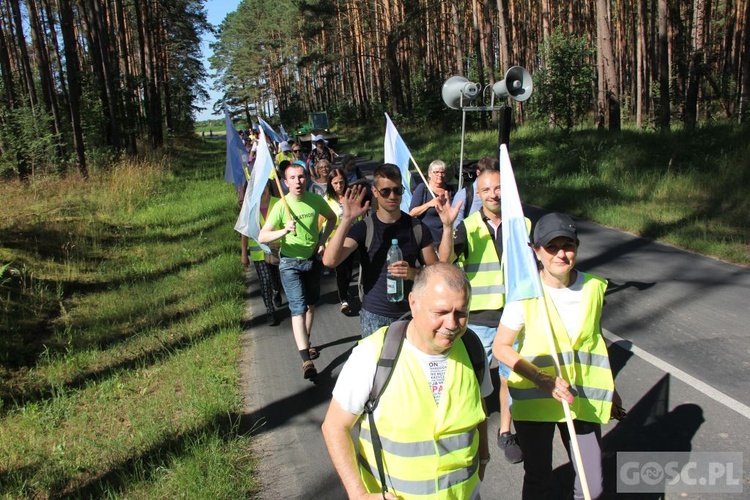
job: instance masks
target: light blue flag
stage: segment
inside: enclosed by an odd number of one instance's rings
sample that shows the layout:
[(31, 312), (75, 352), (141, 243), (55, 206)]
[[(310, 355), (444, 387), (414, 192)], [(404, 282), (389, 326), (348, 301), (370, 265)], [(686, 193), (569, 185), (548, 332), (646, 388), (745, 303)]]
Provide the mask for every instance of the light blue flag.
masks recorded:
[[(272, 158), (266, 142), (264, 131), (261, 128), (258, 144), (257, 153), (246, 191), (240, 214), (236, 223), (234, 229), (244, 235), (257, 241), (260, 230), (260, 207), (261, 197), (273, 169), (274, 168)], [(271, 253), (270, 248), (264, 244), (259, 244), (260, 248), (266, 253)]]
[(501, 196), (501, 207), (503, 250), (505, 261), (504, 267), (506, 294), (506, 302), (543, 296), (543, 292), (539, 272), (533, 252), (530, 245), (529, 235), (512, 167), (506, 145), (502, 144), (500, 150)]
[(264, 120), (258, 116), (260, 127), (271, 140), (277, 143), (284, 141), (279, 134)]
[(384, 113), (387, 121), (384, 142), (384, 162), (393, 164), (398, 166), (401, 172), (402, 180), (404, 191), (400, 207), (402, 211), (408, 213), (412, 198), (410, 185), (411, 181), (411, 176), (409, 169), (411, 154), (387, 113)]
[(248, 162), (249, 154), (239, 134), (235, 128), (229, 114), (228, 107), (224, 105), (226, 136), (226, 158), (225, 175), (224, 180), (239, 186), (247, 181), (244, 169)]
[(289, 141), (289, 136), (286, 132), (283, 126), (283, 124), (280, 124), (280, 134), (284, 142), (285, 141)]

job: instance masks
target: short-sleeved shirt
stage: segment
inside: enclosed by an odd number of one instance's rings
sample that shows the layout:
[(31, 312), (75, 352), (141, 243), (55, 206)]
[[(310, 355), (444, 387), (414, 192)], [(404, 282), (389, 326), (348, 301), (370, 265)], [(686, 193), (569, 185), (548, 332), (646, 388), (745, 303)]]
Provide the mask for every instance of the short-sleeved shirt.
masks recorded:
[[(434, 242), (439, 243), (442, 237), (443, 224), (437, 211), (434, 207), (430, 207), (419, 217), (422, 221), (430, 230)], [(421, 182), (414, 191), (411, 202), (410, 210), (422, 205), (432, 199), (432, 196), (427, 189), (425, 184)], [(454, 192), (454, 187), (450, 185), (446, 185), (446, 192), (452, 196)]]
[[(321, 196), (306, 191), (299, 200), (294, 200), (290, 196), (285, 197), (296, 222), (296, 233), (289, 233), (281, 238), (281, 255), (300, 259), (308, 259), (313, 256), (317, 248), (319, 239), (318, 216), (322, 215), (327, 218), (335, 215), (326, 201)], [(285, 226), (288, 214), (284, 203), (277, 203), (270, 212), (267, 219), (276, 230)]]
[(367, 230), (365, 221), (361, 221), (353, 225), (346, 236), (357, 242), (362, 270), (362, 282), (364, 293), (362, 308), (371, 313), (390, 318), (399, 318), (409, 310), (407, 300), (412, 284), (408, 279), (404, 281), (404, 300), (400, 302), (388, 302), (387, 297), (386, 281), (387, 269), (387, 253), (393, 238), (397, 239), (404, 259), (410, 266), (414, 267), (419, 259), (421, 250), (432, 245), (433, 240), (428, 228), (422, 223), (422, 242), (416, 242), (412, 225), (412, 218), (407, 214), (402, 212), (398, 221), (391, 223), (385, 223), (379, 220), (377, 216), (373, 215), (374, 228), (372, 241), (369, 249), (365, 248), (366, 234)]

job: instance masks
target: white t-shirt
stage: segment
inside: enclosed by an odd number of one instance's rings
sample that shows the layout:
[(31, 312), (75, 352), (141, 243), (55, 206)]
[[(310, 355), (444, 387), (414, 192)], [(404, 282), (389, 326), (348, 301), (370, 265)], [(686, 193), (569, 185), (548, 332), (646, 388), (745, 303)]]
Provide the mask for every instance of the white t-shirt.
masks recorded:
[[(344, 365), (333, 390), (333, 397), (345, 411), (357, 415), (361, 414), (369, 397), (377, 365), (377, 354), (370, 349), (357, 345), (353, 350), (348, 360)], [(448, 353), (441, 355), (430, 355), (419, 350), (407, 339), (405, 339), (403, 348), (415, 354), (423, 370), (432, 390), (433, 396), (438, 404), (442, 392), (444, 379), (448, 361)], [(481, 397), (486, 397), (492, 394), (493, 388), (488, 368), (485, 361), (484, 375), (480, 388)], [(379, 408), (376, 408), (374, 415), (377, 419)]]
[[(583, 276), (582, 272), (576, 272), (577, 276), (574, 282), (565, 288), (552, 288), (543, 284), (545, 290), (552, 302), (551, 306), (556, 309), (571, 340), (575, 339), (581, 328), (583, 317), (581, 313), (583, 294)], [(515, 301), (506, 304), (500, 322), (507, 327), (514, 331), (520, 331), (525, 323), (523, 301)]]

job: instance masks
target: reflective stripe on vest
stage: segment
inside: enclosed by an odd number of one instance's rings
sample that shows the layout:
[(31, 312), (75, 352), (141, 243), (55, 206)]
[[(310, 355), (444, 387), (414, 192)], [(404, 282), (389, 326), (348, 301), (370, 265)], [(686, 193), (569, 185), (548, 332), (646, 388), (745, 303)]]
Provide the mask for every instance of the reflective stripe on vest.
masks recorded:
[[(571, 339), (550, 297), (545, 293), (548, 315), (544, 311), (544, 299), (523, 300), (525, 320), (525, 325), (519, 336), (519, 354), (540, 369), (554, 377), (555, 369), (546, 332), (551, 325), (558, 351), (556, 355), (560, 363), (563, 377), (570, 385), (575, 397), (570, 408), (574, 418), (591, 422), (605, 423), (609, 421), (614, 385), (606, 345), (600, 329), (601, 311), (606, 284), (605, 280), (582, 272), (583, 279), (581, 312), (583, 319), (580, 331)], [(507, 382), (514, 401), (512, 408), (513, 419), (519, 420), (560, 422), (565, 418), (561, 404), (530, 381), (512, 372)]]
[[(479, 385), (463, 341), (454, 344), (448, 356), (448, 363), (439, 406), (435, 404), (431, 389), (419, 361), (409, 347), (404, 347), (395, 365), (387, 388), (381, 396), (375, 416), (382, 447), (382, 454), (387, 486), (392, 493), (400, 498), (469, 498), (478, 486), (478, 459), (479, 433), (476, 426), (485, 419)], [(369, 492), (379, 493), (381, 489), (371, 441), (369, 423), (366, 418), (361, 420), (358, 458), (362, 480)], [(384, 329), (361, 341), (362, 348), (366, 346), (378, 354), (381, 350), (385, 333)]]
[[(399, 498), (404, 498), (403, 495), (420, 496), (435, 495), (442, 491), (448, 491), (452, 488), (465, 482), (478, 472), (478, 457), (474, 459), (469, 467), (441, 475), (437, 479), (433, 479), (418, 481), (399, 478), (389, 474), (387, 480), (389, 490), (395, 490), (399, 492)], [(377, 468), (370, 465), (367, 461), (361, 454), (357, 454), (357, 458), (360, 470), (365, 471), (373, 478), (378, 478), (378, 473)], [(450, 498), (468, 498), (468, 496), (453, 496)]]
[[(439, 455), (444, 455), (471, 446), (476, 431), (473, 429), (468, 432), (446, 438), (441, 439), (436, 442), (432, 440), (418, 442), (400, 443), (386, 439), (381, 436), (381, 443), (382, 449), (386, 452), (397, 456), (406, 457), (416, 457), (434, 455), (436, 448)], [(360, 438), (372, 444), (371, 434), (369, 429), (361, 429)]]

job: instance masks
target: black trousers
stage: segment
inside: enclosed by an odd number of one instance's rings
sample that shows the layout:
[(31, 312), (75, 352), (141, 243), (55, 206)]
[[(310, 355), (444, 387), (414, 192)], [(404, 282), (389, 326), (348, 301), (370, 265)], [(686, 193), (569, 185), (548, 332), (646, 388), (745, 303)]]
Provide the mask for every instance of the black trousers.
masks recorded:
[[(572, 456), (570, 445), (570, 437), (566, 423), (523, 421), (514, 420), (518, 441), (523, 453), (525, 471), (522, 494), (523, 500), (540, 500), (551, 499), (553, 440), (556, 427), (559, 430), (569, 457), (576, 471), (578, 466)], [(601, 424), (574, 420), (574, 424), (592, 499), (600, 497), (603, 491), (603, 481), (601, 459)], [(576, 474), (574, 498), (584, 498), (578, 474)]]

